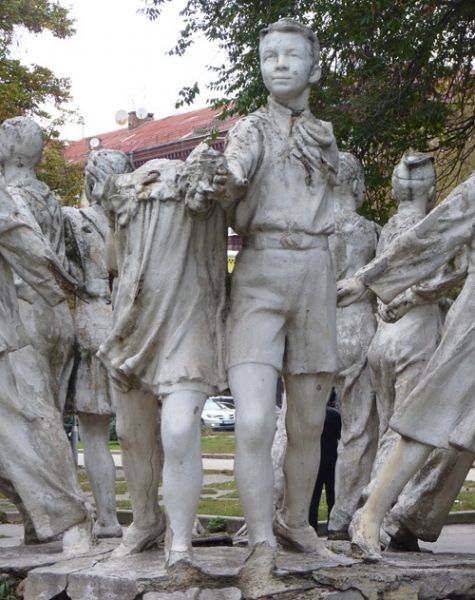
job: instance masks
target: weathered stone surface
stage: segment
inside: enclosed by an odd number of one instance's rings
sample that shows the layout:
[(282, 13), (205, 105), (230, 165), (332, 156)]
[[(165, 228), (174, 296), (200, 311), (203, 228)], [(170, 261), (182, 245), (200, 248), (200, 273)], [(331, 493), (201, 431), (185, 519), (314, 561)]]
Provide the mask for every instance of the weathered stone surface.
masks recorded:
[(148, 593), (144, 595), (143, 600), (196, 600), (200, 592), (199, 588), (192, 588), (182, 592), (175, 592), (171, 593), (163, 592), (154, 592)]
[(60, 560), (62, 550), (61, 541), (45, 544), (28, 546), (18, 545), (0, 548), (0, 572), (8, 574), (14, 574), (20, 576), (25, 576), (32, 569), (42, 566), (54, 564)]
[[(276, 600), (381, 600), (444, 600), (449, 597), (475, 599), (475, 555), (459, 554), (386, 554), (383, 563), (370, 565), (359, 563), (349, 566), (338, 566), (315, 556), (279, 551), (277, 562), (277, 574), (265, 584), (263, 578), (250, 587), (237, 576), (247, 554), (245, 548), (200, 548), (195, 551), (196, 563), (202, 571), (201, 578), (188, 587), (172, 584), (165, 571), (163, 551), (151, 551), (125, 558), (111, 558), (106, 554), (62, 562), (32, 570), (26, 579), (25, 600), (50, 600), (65, 591), (64, 600), (199, 600), (238, 600), (272, 598)], [(349, 545), (341, 543), (341, 547), (347, 550)]]
[(237, 588), (204, 589), (192, 588), (185, 591), (168, 593), (166, 592), (152, 592), (144, 595), (143, 600), (241, 600), (242, 596), (241, 591)]

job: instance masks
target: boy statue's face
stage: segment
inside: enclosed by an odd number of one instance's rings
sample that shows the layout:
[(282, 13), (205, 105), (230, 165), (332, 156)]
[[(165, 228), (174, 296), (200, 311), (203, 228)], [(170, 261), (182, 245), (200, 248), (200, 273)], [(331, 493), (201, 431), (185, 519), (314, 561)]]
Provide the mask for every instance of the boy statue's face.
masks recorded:
[(266, 35), (260, 42), (260, 63), (263, 80), (266, 87), (273, 97), (285, 101), (297, 97), (312, 83), (318, 81), (320, 74), (320, 68), (315, 63), (312, 55), (310, 41), (299, 33), (275, 31)]

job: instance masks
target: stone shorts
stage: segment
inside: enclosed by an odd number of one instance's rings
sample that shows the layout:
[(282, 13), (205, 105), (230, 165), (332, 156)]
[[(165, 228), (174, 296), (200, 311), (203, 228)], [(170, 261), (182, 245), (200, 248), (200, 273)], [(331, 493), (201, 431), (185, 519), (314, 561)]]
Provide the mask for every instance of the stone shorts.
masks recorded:
[(327, 248), (314, 248), (303, 250), (273, 249), (257, 250), (246, 248), (239, 253), (231, 284), (231, 307), (227, 323), (227, 368), (246, 363), (259, 363), (271, 365), (284, 374), (312, 374), (322, 372), (334, 373), (337, 368), (336, 327), (336, 284), (330, 254)]

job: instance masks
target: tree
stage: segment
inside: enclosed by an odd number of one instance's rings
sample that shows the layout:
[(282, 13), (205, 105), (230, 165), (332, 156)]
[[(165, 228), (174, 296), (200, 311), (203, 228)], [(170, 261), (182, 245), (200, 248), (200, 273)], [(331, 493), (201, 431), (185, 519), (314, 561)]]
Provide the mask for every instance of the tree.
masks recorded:
[(51, 118), (43, 103), (50, 102), (60, 109), (70, 98), (70, 84), (68, 79), (56, 77), (51, 70), (38, 65), (26, 66), (10, 55), (15, 41), (15, 35), (19, 28), (24, 28), (31, 33), (38, 33), (47, 30), (59, 38), (66, 38), (74, 33), (72, 22), (68, 17), (68, 10), (60, 6), (57, 2), (46, 0), (1, 0), (0, 5), (0, 122), (7, 118), (22, 115), (44, 118)]
[[(215, 106), (244, 114), (264, 103), (266, 92), (260, 79), (257, 48), (258, 33), (263, 26), (284, 16), (296, 17), (317, 31), (321, 42), (322, 79), (320, 88), (312, 93), (311, 105), (315, 114), (333, 123), (340, 148), (354, 153), (364, 163), (368, 192), (365, 213), (383, 223), (391, 207), (388, 201), (388, 189), (392, 169), (404, 151), (410, 148), (442, 154), (440, 178), (444, 183), (441, 194), (456, 183), (463, 167), (475, 148), (475, 2), (471, 0), (276, 0), (261, 2), (250, 0), (188, 0), (182, 13), (185, 23), (175, 47), (171, 52), (181, 56), (200, 35), (217, 42), (226, 55), (227, 63), (208, 66), (217, 75), (211, 87), (216, 93)], [(142, 11), (151, 19), (159, 18), (162, 5), (171, 0), (142, 0)], [(184, 102), (191, 102), (198, 92), (197, 85), (183, 88), (181, 95)]]
[(82, 165), (78, 163), (73, 163), (65, 160), (64, 155), (65, 142), (54, 138), (47, 141), (44, 147), (42, 159), (36, 169), (37, 174), (39, 179), (45, 182), (55, 194), (61, 205), (78, 206), (83, 188), (84, 174)]
[(74, 33), (72, 22), (68, 16), (68, 10), (60, 6), (57, 2), (46, 0), (1, 0), (0, 5), (0, 122), (8, 118), (21, 115), (49, 120), (46, 136), (48, 140), (45, 145), (42, 161), (37, 169), (39, 178), (46, 182), (54, 192), (58, 194), (64, 204), (74, 204), (78, 202), (82, 187), (82, 167), (66, 162), (63, 155), (64, 142), (54, 139), (57, 135), (55, 128), (70, 111), (63, 109), (60, 118), (54, 121), (45, 108), (45, 103), (52, 103), (59, 110), (70, 99), (70, 84), (68, 79), (56, 77), (50, 69), (37, 65), (28, 66), (11, 57), (11, 51), (14, 45), (17, 29), (24, 28), (31, 33), (40, 33), (46, 29), (59, 38), (66, 38)]

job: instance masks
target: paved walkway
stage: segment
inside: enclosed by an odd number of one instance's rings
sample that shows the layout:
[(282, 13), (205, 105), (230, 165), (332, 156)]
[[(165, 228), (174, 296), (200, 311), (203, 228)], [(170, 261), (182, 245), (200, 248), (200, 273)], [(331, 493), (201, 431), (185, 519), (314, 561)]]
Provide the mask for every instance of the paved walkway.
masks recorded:
[[(211, 458), (205, 457), (203, 460), (204, 469), (208, 470), (212, 469), (221, 470), (234, 470), (234, 458)], [(122, 466), (122, 456), (120, 452), (113, 452), (113, 457), (116, 467), (121, 468)], [(78, 462), (79, 466), (84, 466), (84, 455), (81, 450), (78, 454)]]
[[(471, 525), (449, 525), (445, 526), (438, 541), (432, 544), (428, 543), (421, 543), (422, 547), (435, 553), (441, 553), (450, 552), (475, 554), (475, 524)], [(23, 534), (23, 526), (18, 524), (0, 524), (0, 548), (18, 545), (21, 543)]]

